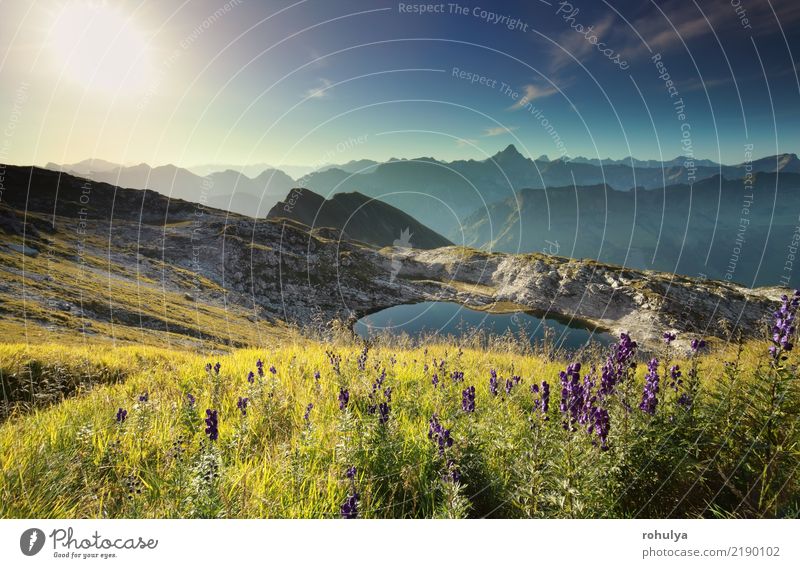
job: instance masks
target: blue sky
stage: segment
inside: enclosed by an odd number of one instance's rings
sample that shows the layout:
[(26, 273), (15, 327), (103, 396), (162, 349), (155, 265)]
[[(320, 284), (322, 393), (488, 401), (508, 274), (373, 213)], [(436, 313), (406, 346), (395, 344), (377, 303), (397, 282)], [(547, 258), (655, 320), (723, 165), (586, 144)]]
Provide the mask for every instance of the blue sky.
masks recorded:
[[(7, 125), (0, 137), (0, 161), (19, 163), (73, 162), (90, 156), (126, 163), (176, 164), (227, 163), (313, 164), (371, 158), (435, 156), (442, 159), (485, 158), (513, 142), (524, 155), (671, 158), (684, 153), (729, 163), (743, 162), (747, 143), (758, 156), (799, 150), (800, 88), (796, 68), (800, 6), (789, 0), (740, 1), (705, 0), (554, 2), (484, 2), (435, 4), (440, 13), (407, 13), (423, 3), (376, 1), (257, 2), (249, 0), (174, 2), (104, 2), (96, 0), (51, 0), (36, 5), (0, 3), (0, 81), (0, 120)], [(671, 98), (662, 75), (666, 70), (675, 84)], [(678, 116), (674, 101), (684, 101), (683, 116)], [(484, 78), (474, 84), (458, 72)], [(651, 59), (660, 54), (661, 68)]]

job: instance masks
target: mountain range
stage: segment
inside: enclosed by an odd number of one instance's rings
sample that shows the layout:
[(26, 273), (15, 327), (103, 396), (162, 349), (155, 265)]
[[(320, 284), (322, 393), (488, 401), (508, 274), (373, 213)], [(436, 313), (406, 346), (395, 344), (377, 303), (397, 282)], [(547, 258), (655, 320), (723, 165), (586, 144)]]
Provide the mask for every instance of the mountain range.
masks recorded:
[(512, 198), (517, 191), (529, 188), (536, 189), (555, 187), (605, 185), (615, 190), (626, 191), (636, 188), (652, 189), (692, 182), (690, 175), (699, 181), (721, 175), (727, 179), (742, 179), (749, 172), (800, 173), (800, 161), (794, 153), (760, 159), (747, 164), (725, 166), (704, 161), (689, 168), (680, 158), (651, 167), (653, 162), (642, 162), (633, 165), (620, 163), (604, 165), (563, 160), (532, 159), (522, 156), (512, 144), (485, 161), (463, 160), (444, 162), (428, 157), (406, 160), (391, 160), (373, 167), (362, 173), (352, 173), (336, 167), (314, 172), (299, 179), (297, 184), (325, 195), (334, 193), (358, 191), (365, 195), (383, 200), (403, 210), (438, 232), (451, 235), (460, 225), (460, 219), (492, 203)]

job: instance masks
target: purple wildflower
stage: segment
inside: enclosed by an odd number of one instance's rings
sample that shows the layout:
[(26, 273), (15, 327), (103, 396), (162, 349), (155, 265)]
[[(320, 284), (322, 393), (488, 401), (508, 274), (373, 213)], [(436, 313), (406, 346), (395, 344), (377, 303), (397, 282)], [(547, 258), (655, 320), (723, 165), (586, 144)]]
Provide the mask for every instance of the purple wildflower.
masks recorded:
[(545, 380), (543, 380), (541, 386), (541, 392), (540, 399), (537, 405), (541, 410), (545, 420), (549, 419), (548, 418), (549, 407), (550, 397), (550, 387), (549, 383)]
[(272, 375), (276, 375), (277, 373), (277, 371), (274, 365), (271, 365), (269, 369), (269, 370)]
[(357, 474), (357, 470), (355, 466), (350, 466), (346, 471), (346, 477), (351, 480), (354, 480)]
[(254, 371), (250, 371), (247, 376), (247, 379), (248, 383), (253, 384), (255, 380), (255, 374), (252, 372)]
[(304, 415), (304, 420), (307, 424), (310, 420), (310, 413), (313, 408), (313, 403), (309, 403), (306, 408)]
[(116, 415), (115, 419), (117, 423), (121, 424), (125, 422), (126, 421), (128, 412), (124, 409), (123, 408), (119, 408), (116, 414)]
[(626, 333), (621, 333), (619, 342), (611, 348), (611, 352), (601, 370), (600, 386), (598, 392), (598, 396), (601, 400), (606, 397), (614, 393), (618, 384), (626, 378), (630, 369), (634, 363), (635, 354), (638, 346), (636, 342), (631, 340), (630, 336)]
[(207, 363), (205, 367), (205, 369), (207, 373), (211, 373), (212, 369), (212, 367), (211, 363)]
[(220, 362), (217, 362), (214, 366), (214, 368), (213, 368), (216, 375), (219, 375), (221, 367), (221, 366)]
[(186, 399), (189, 406), (190, 407), (194, 407), (196, 401), (195, 397), (190, 393), (186, 393)]
[(600, 449), (604, 451), (608, 450), (608, 446), (607, 439), (610, 428), (610, 419), (608, 411), (603, 408), (594, 408), (592, 415), (593, 421), (592, 428), (600, 440)]
[(458, 370), (451, 372), (451, 377), (454, 383), (455, 382), (462, 382), (464, 379), (464, 375), (463, 371), (456, 371)]
[(338, 398), (340, 410), (344, 410), (347, 406), (349, 401), (349, 392), (347, 389), (341, 388)]
[(384, 368), (381, 373), (373, 384), (372, 389), (370, 396), (371, 397), (381, 388), (386, 378), (386, 371)]
[(360, 496), (357, 492), (354, 492), (348, 496), (345, 501), (342, 505), (340, 509), (340, 513), (342, 518), (347, 519), (354, 519), (358, 517), (358, 504)]
[(247, 397), (239, 397), (238, 400), (237, 404), (237, 408), (241, 411), (242, 415), (242, 416), (246, 416), (247, 412), (247, 408), (249, 400)]
[(219, 432), (218, 429), (218, 412), (215, 410), (207, 409), (206, 412), (205, 424), (206, 424), (205, 432), (208, 436), (211, 441), (214, 441), (218, 439)]
[(390, 407), (387, 402), (382, 402), (378, 405), (379, 417), (379, 423), (384, 425), (387, 421), (388, 423)]
[(431, 380), (432, 384), (435, 387), (433, 388), (437, 388), (439, 383), (439, 378), (437, 373), (434, 373)]
[(575, 363), (568, 365), (565, 371), (560, 372), (560, 379), (562, 387), (561, 396), (560, 410), (564, 416), (563, 428), (575, 430), (575, 424), (579, 422), (584, 423), (581, 419), (581, 414), (586, 402), (586, 394), (583, 385), (580, 380), (580, 375), (581, 363)]
[(475, 408), (475, 386), (470, 386), (462, 391), (462, 407), (463, 411), (469, 413), (474, 412)]
[(698, 352), (706, 347), (706, 343), (704, 339), (700, 339), (694, 338), (696, 339), (692, 339), (690, 344), (692, 353), (697, 354)]
[(429, 422), (428, 438), (437, 444), (439, 456), (444, 455), (445, 450), (453, 445), (453, 438), (451, 437), (450, 430), (444, 428), (438, 420), (438, 416), (434, 414)]
[(670, 367), (670, 381), (669, 386), (677, 393), (683, 384), (682, 375), (679, 365), (674, 365)]
[(659, 390), (658, 359), (654, 358), (648, 364), (648, 372), (645, 378), (645, 383), (641, 402), (639, 408), (644, 412), (651, 415), (655, 414), (658, 401), (657, 396)]
[(780, 358), (782, 353), (788, 352), (793, 349), (793, 345), (792, 341), (794, 337), (796, 329), (795, 321), (798, 308), (800, 304), (800, 291), (795, 291), (791, 298), (784, 295), (781, 297), (782, 303), (780, 309), (774, 313), (775, 321), (773, 327), (773, 334), (771, 340), (773, 344), (768, 351), (776, 361)]
[(455, 483), (459, 483), (461, 479), (461, 473), (454, 460), (452, 459), (448, 459), (446, 465), (447, 469), (443, 477), (444, 481)]
[(667, 331), (663, 333), (663, 337), (664, 343), (668, 345), (673, 341), (676, 339), (676, 334), (673, 332)]
[(365, 346), (362, 351), (357, 360), (358, 368), (359, 370), (364, 371), (366, 368), (367, 357), (368, 357), (369, 346)]
[(493, 368), (490, 372), (489, 388), (490, 392), (493, 396), (497, 396), (498, 392), (498, 384), (497, 373)]
[(507, 395), (510, 395), (512, 389), (515, 384), (513, 380), (514, 379), (507, 379), (505, 383), (505, 391)]

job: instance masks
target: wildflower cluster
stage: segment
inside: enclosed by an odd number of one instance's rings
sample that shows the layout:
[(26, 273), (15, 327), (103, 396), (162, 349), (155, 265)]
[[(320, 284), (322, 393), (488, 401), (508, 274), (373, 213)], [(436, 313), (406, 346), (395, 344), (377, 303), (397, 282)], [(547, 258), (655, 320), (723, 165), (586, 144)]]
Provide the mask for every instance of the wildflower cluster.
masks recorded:
[(365, 345), (357, 360), (358, 369), (363, 372), (366, 368), (366, 364), (368, 356), (369, 346)]
[(348, 390), (340, 387), (340, 391), (338, 396), (339, 406), (339, 410), (345, 410), (349, 402), (350, 395)]
[(774, 313), (774, 321), (771, 340), (772, 344), (769, 349), (771, 355), (773, 360), (777, 361), (782, 357), (784, 353), (791, 351), (793, 347), (793, 340), (796, 329), (795, 321), (798, 308), (800, 305), (800, 291), (795, 291), (791, 298), (785, 295), (780, 298), (782, 302), (779, 310)]
[(562, 387), (560, 409), (563, 416), (562, 426), (565, 430), (576, 431), (578, 425), (585, 426), (587, 433), (596, 435), (600, 443), (601, 450), (606, 451), (608, 447), (607, 439), (610, 428), (610, 417), (608, 411), (598, 403), (598, 394), (594, 393), (595, 381), (593, 374), (586, 375), (581, 382), (580, 375), (581, 363), (573, 363), (560, 373), (560, 378)]
[(434, 442), (437, 446), (439, 455), (443, 457), (445, 450), (453, 445), (453, 440), (449, 429), (445, 429), (438, 420), (438, 417), (435, 413), (431, 418), (429, 422), (428, 438)]
[(620, 383), (625, 380), (634, 362), (636, 351), (638, 346), (636, 342), (632, 340), (628, 333), (621, 333), (619, 342), (612, 347), (611, 352), (601, 370), (601, 379), (598, 394), (601, 399), (609, 396), (613, 394)]
[(656, 408), (658, 403), (659, 381), (658, 367), (659, 363), (658, 359), (654, 358), (648, 362), (648, 371), (645, 377), (645, 383), (641, 401), (639, 407), (644, 412), (651, 415), (655, 414)]
[(205, 432), (211, 441), (216, 441), (219, 435), (218, 424), (218, 414), (217, 410), (206, 409), (206, 414), (205, 423), (206, 425)]
[(355, 487), (355, 480), (357, 473), (355, 466), (350, 466), (346, 471), (346, 476), (350, 483), (350, 492), (340, 508), (340, 514), (343, 519), (354, 519), (358, 517), (358, 507), (360, 496)]
[(532, 385), (530, 389), (533, 394), (539, 395), (537, 399), (534, 402), (534, 411), (540, 411), (544, 417), (544, 420), (548, 420), (549, 405), (550, 397), (550, 384), (545, 380), (541, 382), (541, 386), (537, 384)]
[(465, 412), (470, 413), (475, 411), (475, 386), (470, 386), (462, 391), (462, 410)]

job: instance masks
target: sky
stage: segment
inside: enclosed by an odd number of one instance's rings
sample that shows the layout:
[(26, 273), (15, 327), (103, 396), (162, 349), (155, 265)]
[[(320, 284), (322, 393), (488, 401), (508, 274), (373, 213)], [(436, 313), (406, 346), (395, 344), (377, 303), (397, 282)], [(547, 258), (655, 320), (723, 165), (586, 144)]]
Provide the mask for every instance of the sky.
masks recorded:
[(315, 165), (367, 158), (382, 161), (394, 158), (484, 159), (512, 143), (526, 156), (663, 159), (686, 156), (740, 164), (751, 150), (755, 157), (799, 151), (800, 87), (797, 70), (800, 6), (796, 0), (529, 1), (422, 4), (413, 2), (296, 0), (287, 2), (243, 0), (156, 1), (44, 0), (33, 3), (5, 1), (0, 8), (0, 162), (19, 164), (70, 163), (93, 157), (126, 164), (230, 164)]

